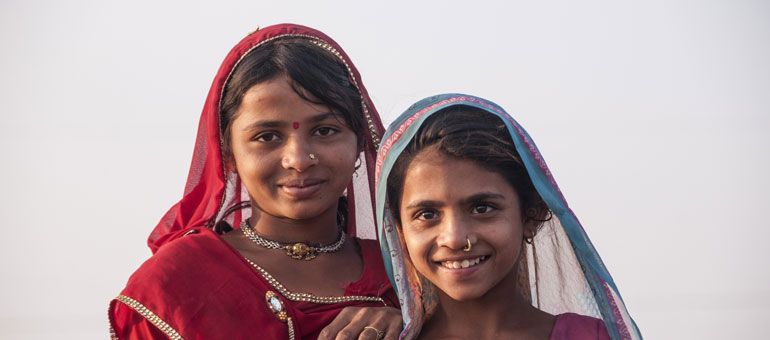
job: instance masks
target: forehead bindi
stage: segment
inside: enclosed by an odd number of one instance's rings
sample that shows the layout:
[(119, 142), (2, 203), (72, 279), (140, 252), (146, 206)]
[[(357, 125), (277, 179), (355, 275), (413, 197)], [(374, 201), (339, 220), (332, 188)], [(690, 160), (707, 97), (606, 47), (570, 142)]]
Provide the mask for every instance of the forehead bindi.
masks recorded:
[(297, 130), (304, 127), (308, 127), (334, 117), (326, 106), (310, 102), (299, 96), (289, 84), (286, 79), (278, 78), (269, 81), (257, 84), (250, 88), (244, 96), (236, 117), (234, 121), (243, 130), (252, 130), (256, 128), (287, 128)]

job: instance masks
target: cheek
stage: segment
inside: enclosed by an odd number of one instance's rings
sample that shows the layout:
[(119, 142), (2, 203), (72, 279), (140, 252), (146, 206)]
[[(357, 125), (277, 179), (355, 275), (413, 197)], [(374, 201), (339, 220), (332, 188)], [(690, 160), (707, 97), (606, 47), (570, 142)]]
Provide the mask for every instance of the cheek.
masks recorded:
[(250, 160), (254, 158), (253, 153), (247, 146), (242, 143), (238, 143), (235, 139), (230, 147), (231, 153), (226, 161), (232, 165), (232, 168), (236, 169), (240, 172), (253, 171), (254, 166)]
[(336, 167), (341, 167), (354, 169), (358, 153), (356, 146), (356, 142), (354, 138), (346, 138), (343, 140), (338, 142), (334, 145), (328, 146), (317, 146), (318, 153), (322, 153), (328, 159), (332, 159)]
[(259, 172), (261, 172), (264, 166), (265, 161), (259, 162), (255, 162), (251, 160), (255, 157), (245, 152), (240, 152), (238, 153), (234, 153), (233, 159), (238, 171), (240, 177), (252, 177), (257, 176)]
[(508, 244), (513, 244), (522, 240), (523, 240), (523, 234), (524, 226), (520, 223), (515, 223), (511, 224), (509, 221), (515, 217), (511, 217), (502, 221), (498, 221), (490, 231), (494, 235), (494, 239), (499, 240), (500, 243), (504, 242)]
[[(341, 190), (344, 190), (353, 178), (353, 175), (355, 171), (355, 158), (350, 156), (349, 154), (339, 152), (335, 154), (329, 154), (329, 157), (333, 157), (333, 161), (327, 164), (329, 168), (328, 170), (332, 172), (333, 181), (336, 185), (341, 187)], [(339, 150), (343, 152), (348, 150)]]
[(351, 145), (350, 143), (345, 149), (346, 150), (342, 150), (342, 153), (352, 168), (355, 168), (356, 159), (358, 158), (359, 154), (354, 139)]
[(241, 149), (240, 152), (235, 151), (233, 157), (234, 167), (239, 177), (247, 188), (254, 190), (266, 189), (275, 179), (275, 176), (280, 167), (280, 160), (272, 155), (268, 154), (257, 154), (249, 150)]
[(496, 240), (496, 248), (502, 249), (506, 257), (515, 262), (520, 257), (521, 245), (523, 241), (523, 232), (520, 225), (516, 226), (506, 225), (500, 227), (493, 235), (491, 239)]
[(358, 144), (358, 140), (355, 134), (351, 131), (350, 130), (347, 134), (346, 132), (345, 145), (347, 150), (346, 155), (351, 155), (352, 159), (358, 158), (357, 157), (360, 151), (359, 148)]
[(355, 171), (355, 167), (356, 161), (358, 155), (356, 154), (355, 150), (343, 150), (344, 154), (343, 152), (340, 157), (340, 161), (344, 164), (346, 168), (352, 172)]
[(422, 233), (418, 233), (406, 231), (404, 233), (404, 238), (406, 245), (406, 249), (403, 250), (415, 266), (420, 267), (426, 266), (428, 254), (430, 248), (429, 237), (427, 237)]

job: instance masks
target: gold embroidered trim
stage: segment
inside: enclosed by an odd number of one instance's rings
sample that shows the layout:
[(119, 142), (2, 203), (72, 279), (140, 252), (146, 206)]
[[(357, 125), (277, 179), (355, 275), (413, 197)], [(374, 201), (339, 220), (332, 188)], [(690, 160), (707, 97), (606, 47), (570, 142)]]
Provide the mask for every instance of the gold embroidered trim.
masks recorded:
[(117, 335), (113, 327), (112, 311), (112, 307), (107, 308), (107, 314), (109, 329), (110, 336), (110, 340), (120, 340)]
[(117, 300), (133, 309), (164, 333), (170, 340), (184, 340), (179, 333), (154, 313), (139, 302), (129, 297), (122, 295), (120, 295), (114, 299)]
[(295, 336), (292, 319), (290, 318), (287, 319), (288, 332), (289, 336), (289, 340), (295, 340)]
[(352, 80), (354, 85), (358, 91), (361, 98), (361, 103), (363, 112), (367, 121), (367, 122), (375, 149), (379, 149), (380, 140), (379, 136), (377, 136), (374, 123), (370, 115), (364, 99), (363, 94), (351, 69), (347, 62), (335, 48), (327, 42), (317, 38), (315, 38), (310, 40), (310, 42), (328, 51), (334, 55), (345, 65), (348, 74)]
[(113, 325), (109, 325), (110, 339), (111, 340), (120, 340), (117, 336), (117, 335), (112, 326)]
[(255, 263), (248, 259), (246, 259), (259, 273), (266, 280), (282, 295), (292, 301), (317, 303), (320, 304), (332, 304), (351, 301), (372, 302), (379, 302), (386, 305), (384, 300), (380, 297), (364, 296), (317, 296), (306, 293), (293, 293), (289, 291), (278, 281), (262, 268)]

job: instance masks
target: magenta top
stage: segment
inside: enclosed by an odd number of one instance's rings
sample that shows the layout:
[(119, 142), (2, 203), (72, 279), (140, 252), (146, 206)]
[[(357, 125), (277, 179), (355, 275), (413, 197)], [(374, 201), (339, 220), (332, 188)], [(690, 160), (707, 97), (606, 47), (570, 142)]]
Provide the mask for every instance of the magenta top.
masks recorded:
[(557, 315), (555, 323), (549, 340), (610, 340), (605, 324), (601, 319), (581, 315), (572, 313), (566, 313)]

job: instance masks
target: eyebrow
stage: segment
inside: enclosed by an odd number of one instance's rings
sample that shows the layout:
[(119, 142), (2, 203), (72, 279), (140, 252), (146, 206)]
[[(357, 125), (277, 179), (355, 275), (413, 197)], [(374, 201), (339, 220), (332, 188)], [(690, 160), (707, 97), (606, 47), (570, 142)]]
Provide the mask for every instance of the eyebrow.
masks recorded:
[(327, 113), (322, 113), (314, 116), (308, 119), (309, 124), (310, 123), (317, 123), (325, 120), (331, 118), (335, 119), (340, 118), (343, 116), (337, 113), (329, 112), (325, 112)]
[[(264, 128), (278, 128), (291, 125), (288, 121), (276, 120), (259, 120), (247, 126), (242, 130), (246, 131), (250, 131), (259, 129)], [(327, 119), (332, 118), (337, 119), (339, 116), (341, 119), (341, 115), (336, 113), (330, 112), (324, 112), (311, 117), (306, 120), (306, 123), (312, 123), (310, 124), (321, 122)]]
[(409, 205), (404, 208), (409, 209), (420, 207), (436, 207), (444, 205), (441, 202), (432, 200), (421, 200), (419, 201), (413, 202), (409, 204)]
[(463, 200), (463, 202), (468, 203), (484, 200), (489, 199), (505, 199), (505, 196), (501, 194), (488, 192), (481, 192), (483, 193), (478, 193), (471, 196)]
[[(488, 192), (482, 192), (470, 196), (462, 200), (462, 204), (466, 204), (483, 200), (488, 199), (505, 199), (505, 196), (501, 194)], [(434, 200), (420, 200), (411, 203), (404, 208), (411, 209), (421, 207), (437, 207), (445, 205), (443, 202)]]

